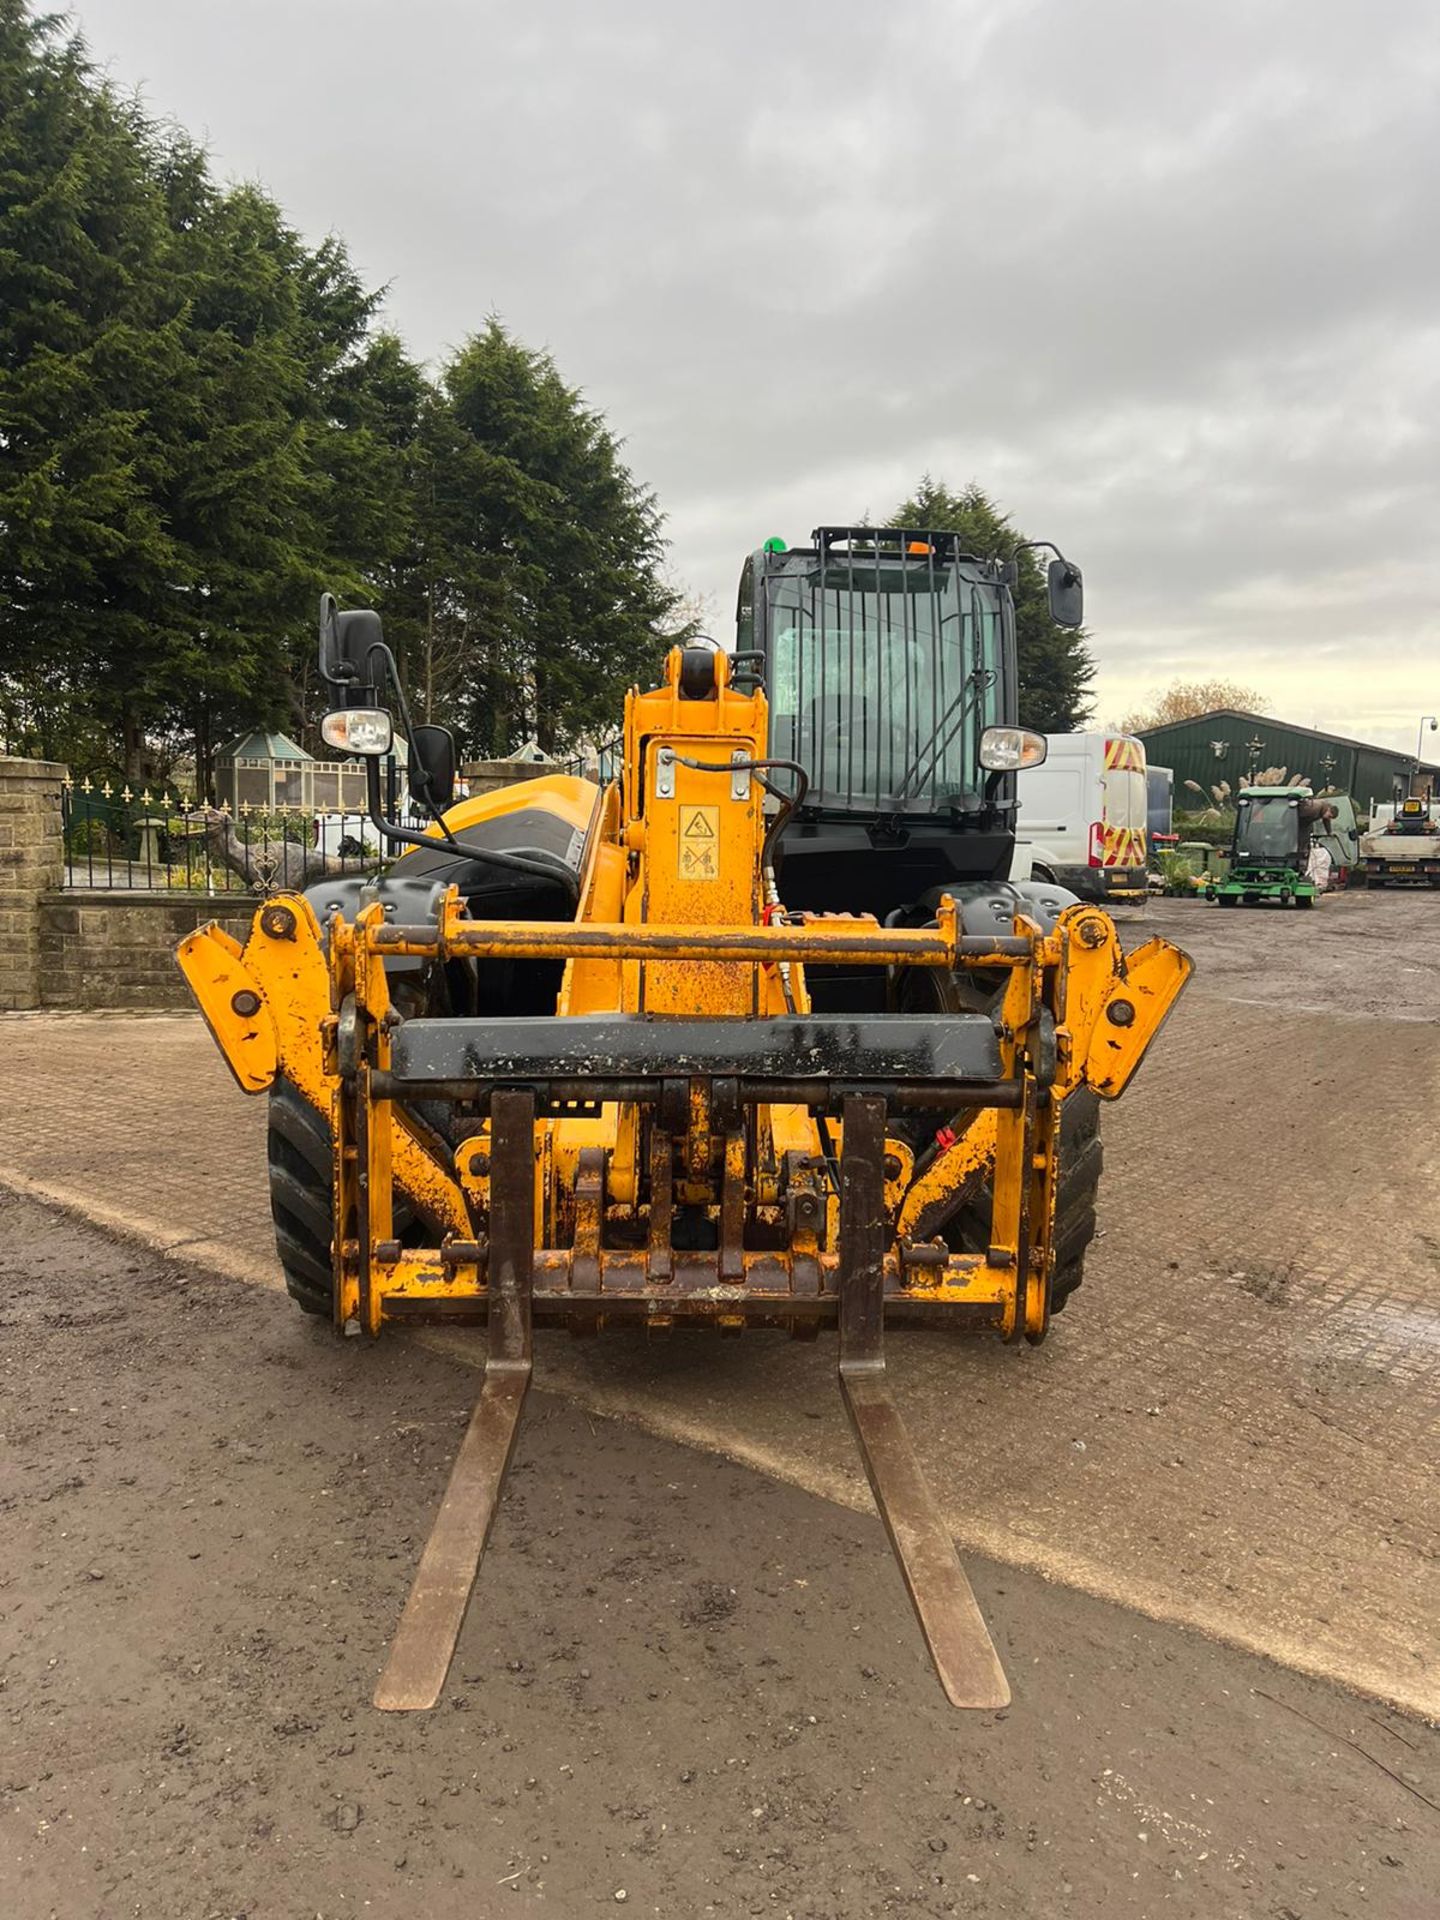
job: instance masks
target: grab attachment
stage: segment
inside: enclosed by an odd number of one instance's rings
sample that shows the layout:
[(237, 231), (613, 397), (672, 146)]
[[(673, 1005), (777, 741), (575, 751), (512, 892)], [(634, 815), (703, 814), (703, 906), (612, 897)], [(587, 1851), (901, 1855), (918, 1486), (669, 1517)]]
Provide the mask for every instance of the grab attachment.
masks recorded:
[(492, 1158), (491, 1275), (487, 1363), (481, 1392), (463, 1440), (373, 1702), (383, 1710), (412, 1711), (433, 1708), (443, 1689), (513, 1454), (520, 1416), (532, 1376), (532, 1317), (535, 1161), (534, 1144), (535, 1102), (531, 1092), (498, 1092), (492, 1100)]
[(1010, 1690), (997, 1653), (943, 1517), (889, 1391), (883, 1345), (885, 1213), (883, 1165), (886, 1105), (881, 1098), (851, 1097), (845, 1101), (843, 1151), (840, 1165), (839, 1382), (876, 1504), (902, 1572), (940, 1683), (953, 1706), (992, 1711), (1009, 1705)]

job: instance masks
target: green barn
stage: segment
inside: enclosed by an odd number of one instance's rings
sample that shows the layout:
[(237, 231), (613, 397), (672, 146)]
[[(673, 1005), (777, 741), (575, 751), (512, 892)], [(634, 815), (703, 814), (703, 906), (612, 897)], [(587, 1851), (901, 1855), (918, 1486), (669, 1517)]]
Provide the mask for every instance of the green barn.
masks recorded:
[(1284, 767), (1288, 779), (1306, 775), (1316, 792), (1327, 788), (1352, 795), (1358, 811), (1367, 815), (1374, 803), (1392, 801), (1398, 792), (1409, 793), (1418, 768), (1420, 786), (1440, 791), (1440, 766), (1405, 754), (1252, 713), (1224, 708), (1139, 732), (1149, 762), (1174, 770), (1174, 806), (1183, 810), (1204, 804), (1185, 783), (1192, 780), (1208, 792), (1223, 780), (1235, 792), (1259, 771)]

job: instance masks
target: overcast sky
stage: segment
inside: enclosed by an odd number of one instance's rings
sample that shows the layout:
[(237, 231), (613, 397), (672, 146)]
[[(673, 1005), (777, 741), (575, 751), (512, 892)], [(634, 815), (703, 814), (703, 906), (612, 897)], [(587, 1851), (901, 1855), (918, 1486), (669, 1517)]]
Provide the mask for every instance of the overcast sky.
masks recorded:
[(725, 632), (742, 555), (765, 538), (891, 510), (926, 469), (955, 486), (978, 480), (1030, 535), (1054, 537), (1085, 569), (1104, 720), (1174, 678), (1226, 674), (1255, 685), (1278, 715), (1413, 749), (1420, 714), (1440, 711), (1440, 13), (1435, 0), (788, 0), (608, 0), (79, 0), (74, 12), (97, 61), (208, 143), (221, 176), (260, 178), (311, 238), (338, 231), (414, 352), (438, 356), (495, 310), (606, 412), (667, 513), (675, 576), (709, 600), (714, 631)]

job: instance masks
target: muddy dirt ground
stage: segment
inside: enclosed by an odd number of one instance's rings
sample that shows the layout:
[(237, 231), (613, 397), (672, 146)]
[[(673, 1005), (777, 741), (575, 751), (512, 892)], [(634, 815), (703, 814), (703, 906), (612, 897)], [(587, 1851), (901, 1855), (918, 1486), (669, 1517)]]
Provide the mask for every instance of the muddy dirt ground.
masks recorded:
[(1375, 1703), (1016, 1570), (973, 1561), (974, 1581), (1017, 1689), (1009, 1712), (969, 1718), (947, 1709), (932, 1679), (877, 1520), (538, 1393), (443, 1705), (431, 1716), (380, 1716), (368, 1699), (474, 1392), (474, 1371), (417, 1342), (337, 1343), (270, 1291), (182, 1271), (23, 1200), (0, 1198), (0, 1349), (5, 1413), (0, 1479), (0, 1910), (9, 1920), (404, 1915), (436, 1920), (510, 1914), (793, 1915), (795, 1920), (857, 1920), (873, 1914), (1294, 1920), (1430, 1920), (1440, 1879), (1440, 1735)]
[(1205, 998), (1300, 1013), (1424, 1022), (1440, 1019), (1440, 897), (1428, 889), (1395, 888), (1351, 891), (1325, 898), (1310, 912), (1271, 906), (1225, 910), (1199, 899), (1153, 899), (1142, 909), (1116, 913), (1127, 947), (1155, 932), (1187, 948), (1198, 965), (1191, 992)]

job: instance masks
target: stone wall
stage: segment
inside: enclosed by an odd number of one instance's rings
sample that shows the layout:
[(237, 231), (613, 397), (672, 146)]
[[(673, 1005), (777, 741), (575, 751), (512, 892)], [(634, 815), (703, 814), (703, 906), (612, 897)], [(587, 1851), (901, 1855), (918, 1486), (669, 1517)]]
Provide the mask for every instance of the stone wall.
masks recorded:
[(258, 899), (241, 893), (217, 898), (157, 893), (71, 889), (46, 893), (38, 903), (40, 974), (38, 997), (29, 1004), (50, 1009), (193, 1009), (194, 1003), (173, 956), (180, 939), (200, 925), (214, 919), (240, 940), (247, 936)]
[(194, 1006), (173, 956), (184, 935), (212, 918), (243, 939), (259, 901), (247, 894), (212, 896), (120, 890), (64, 889), (64, 853), (60, 798), (66, 768), (59, 764), (0, 756), (0, 1012), (42, 1009), (188, 1008)]
[(66, 768), (56, 763), (0, 756), (0, 1011), (39, 1006), (43, 971), (38, 908), (41, 894), (60, 885), (63, 874), (63, 844), (59, 798)]

